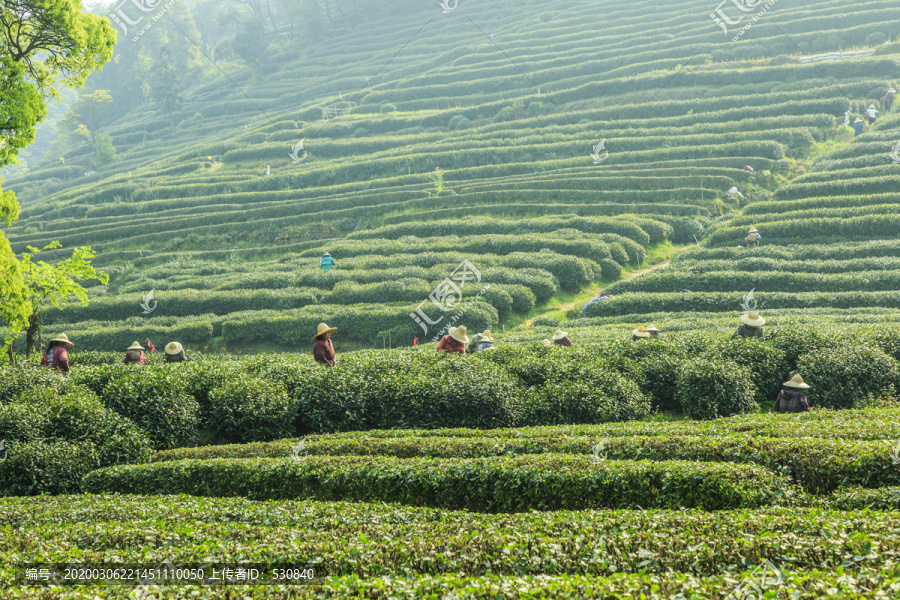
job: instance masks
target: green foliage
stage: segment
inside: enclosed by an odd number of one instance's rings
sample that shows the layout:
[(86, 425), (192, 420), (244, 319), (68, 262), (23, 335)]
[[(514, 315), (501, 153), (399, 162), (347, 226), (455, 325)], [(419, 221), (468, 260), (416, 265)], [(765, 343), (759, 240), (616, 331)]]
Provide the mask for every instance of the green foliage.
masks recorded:
[(106, 407), (131, 420), (146, 431), (157, 448), (170, 448), (190, 444), (196, 435), (200, 419), (199, 405), (196, 400), (186, 392), (184, 384), (170, 371), (163, 367), (136, 367), (129, 367), (123, 372), (112, 377), (102, 390), (101, 397)]
[(93, 442), (45, 441), (37, 440), (19, 443), (9, 443), (7, 460), (0, 462), (0, 495), (9, 496), (31, 496), (43, 494), (67, 494), (80, 493), (82, 489), (82, 477), (99, 467), (98, 449)]
[(145, 433), (127, 419), (116, 414), (104, 406), (92, 391), (76, 386), (70, 386), (62, 392), (42, 386), (23, 391), (8, 403), (0, 405), (0, 438), (9, 441), (26, 442), (43, 440), (89, 442), (97, 448), (97, 459), (101, 466), (126, 463), (145, 462), (149, 459), (152, 447), (150, 440)]
[(797, 370), (811, 387), (807, 395), (812, 405), (830, 408), (848, 408), (869, 395), (879, 396), (893, 385), (900, 383), (900, 364), (878, 348), (836, 346), (817, 350), (800, 357), (797, 364)]
[(724, 362), (695, 359), (683, 365), (678, 374), (676, 381), (676, 398), (685, 413), (696, 419), (713, 419), (751, 411), (756, 407), (753, 401), (756, 390), (752, 382), (752, 376), (749, 369)]
[(229, 381), (220, 387), (213, 388), (208, 394), (210, 409), (209, 426), (224, 440), (253, 442), (271, 440), (289, 436), (294, 432), (293, 424), (298, 405), (292, 402), (284, 388), (272, 382), (253, 378), (242, 378)]
[(694, 508), (720, 510), (762, 506), (777, 502), (789, 502), (796, 492), (772, 473), (757, 466), (672, 461), (650, 462), (603, 461), (602, 467), (586, 456), (547, 454), (535, 457), (519, 456), (497, 458), (440, 460), (426, 459), (402, 460), (378, 457), (309, 457), (304, 460), (252, 459), (165, 462), (139, 466), (117, 466), (94, 471), (84, 478), (85, 491), (96, 494), (121, 493), (130, 494), (186, 493), (196, 495), (225, 496), (240, 494), (255, 500), (294, 498), (392, 502), (484, 512), (520, 512), (532, 510), (575, 510), (593, 508)]

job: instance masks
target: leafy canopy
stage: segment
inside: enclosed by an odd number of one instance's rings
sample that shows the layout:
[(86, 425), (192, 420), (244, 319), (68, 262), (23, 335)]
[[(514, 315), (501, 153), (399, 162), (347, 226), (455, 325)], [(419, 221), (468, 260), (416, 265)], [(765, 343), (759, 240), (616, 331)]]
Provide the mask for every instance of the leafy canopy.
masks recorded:
[(0, 42), (3, 46), (0, 55), (7, 56), (24, 67), (27, 79), (36, 86), (40, 94), (59, 98), (55, 86), (60, 82), (70, 87), (81, 87), (88, 75), (111, 59), (117, 35), (108, 20), (101, 16), (82, 13), (81, 0), (0, 0)]
[(51, 265), (42, 261), (34, 261), (32, 257), (44, 250), (53, 249), (62, 246), (57, 240), (41, 249), (28, 246), (29, 252), (23, 253), (21, 264), (32, 314), (48, 303), (58, 308), (73, 294), (85, 307), (88, 303), (86, 291), (78, 282), (94, 279), (98, 280), (103, 284), (107, 284), (109, 280), (108, 274), (96, 270), (90, 261), (96, 254), (90, 247), (77, 247), (70, 258), (55, 265)]

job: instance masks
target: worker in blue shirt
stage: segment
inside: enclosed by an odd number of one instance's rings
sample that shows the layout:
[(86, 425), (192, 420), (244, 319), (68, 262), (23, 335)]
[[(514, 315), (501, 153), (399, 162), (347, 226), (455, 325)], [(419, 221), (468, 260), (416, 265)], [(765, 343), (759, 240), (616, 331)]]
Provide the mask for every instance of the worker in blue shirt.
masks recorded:
[(321, 270), (326, 271), (332, 270), (336, 262), (331, 256), (328, 252), (325, 252), (321, 260)]

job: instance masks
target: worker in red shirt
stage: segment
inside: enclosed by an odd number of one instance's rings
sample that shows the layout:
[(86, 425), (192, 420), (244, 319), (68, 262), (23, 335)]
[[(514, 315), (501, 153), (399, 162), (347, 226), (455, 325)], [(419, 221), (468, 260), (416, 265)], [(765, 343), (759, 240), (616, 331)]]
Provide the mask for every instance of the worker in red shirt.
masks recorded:
[(63, 333), (50, 341), (40, 363), (43, 366), (48, 366), (66, 373), (70, 371), (67, 353), (67, 348), (71, 348), (75, 345), (68, 339), (67, 335)]

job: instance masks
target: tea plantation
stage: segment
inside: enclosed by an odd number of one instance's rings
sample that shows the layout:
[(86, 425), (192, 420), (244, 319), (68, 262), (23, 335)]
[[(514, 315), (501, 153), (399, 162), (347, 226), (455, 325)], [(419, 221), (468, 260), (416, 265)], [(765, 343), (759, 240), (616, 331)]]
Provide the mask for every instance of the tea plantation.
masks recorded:
[[(1, 232), (17, 254), (60, 241), (38, 257), (52, 263), (87, 245), (110, 283), (87, 282), (87, 301), (48, 306), (41, 313), (42, 342), (64, 331), (73, 342), (68, 375), (23, 360), (24, 334), (13, 345), (19, 365), (0, 355), (0, 579), (3, 598), (28, 599), (590, 599), (899, 598), (900, 590), (900, 118), (881, 99), (900, 83), (900, 0), (754, 2), (526, 0), (411, 2), (186, 0), (166, 6), (142, 40), (119, 34), (113, 61), (88, 78), (84, 93), (110, 88), (113, 115), (101, 127), (116, 157), (100, 162), (96, 136), (66, 132), (66, 118), (47, 125), (34, 144), (47, 154), (3, 169), (3, 190), (15, 190), (22, 214)], [(25, 565), (198, 569), (293, 566), (289, 581), (164, 584), (143, 577), (120, 585), (89, 573), (76, 581), (26, 579)], [(494, 332), (497, 347), (467, 356), (433, 351), (450, 324)], [(812, 411), (795, 414), (772, 412), (782, 383), (802, 373)], [(309, 349), (317, 324), (336, 326), (337, 366), (317, 365)], [(731, 339), (741, 315), (756, 309), (766, 318), (765, 339)], [(144, 367), (122, 365), (124, 351), (136, 338), (157, 344)], [(171, 339), (184, 344), (188, 362), (167, 365), (160, 350)], [(193, 70), (159, 69), (156, 54), (196, 61)], [(632, 330), (653, 322), (662, 338), (632, 341)], [(560, 328), (575, 342), (571, 348), (543, 344)], [(147, 97), (122, 109), (132, 79)], [(759, 247), (744, 247), (751, 226), (762, 235)], [(337, 263), (331, 271), (319, 267), (326, 251)]]
[[(407, 345), (439, 335), (439, 325), (426, 331), (408, 316), (419, 307), (433, 320), (443, 315), (428, 296), (465, 259), (477, 269), (481, 281), (462, 290), (469, 330), (511, 326), (555, 297), (615, 281), (625, 269), (636, 269), (654, 247), (703, 243), (707, 249), (737, 245), (744, 223), (762, 223), (765, 248), (818, 237), (819, 219), (846, 219), (840, 241), (893, 235), (889, 197), (893, 174), (887, 122), (850, 144), (843, 118), (849, 107), (854, 117), (893, 84), (898, 65), (897, 46), (885, 42), (897, 18), (895, 2), (883, 0), (855, 5), (852, 16), (838, 0), (817, 3), (814, 10), (797, 1), (781, 0), (777, 19), (760, 19), (740, 42), (726, 42), (714, 22), (691, 2), (632, 3), (607, 16), (601, 5), (562, 1), (461, 6), (448, 13), (424, 10), (399, 18), (373, 20), (352, 29), (353, 43), (338, 33), (304, 49), (271, 47), (262, 70), (242, 68), (189, 89), (174, 114), (148, 104), (106, 127), (120, 159), (93, 170), (89, 143), (64, 148), (63, 156), (7, 179), (24, 208), (8, 235), (15, 251), (59, 240), (64, 248), (44, 253), (49, 259), (85, 244), (99, 252), (94, 262), (111, 275), (111, 285), (92, 289), (90, 304), (46, 312), (44, 326), (77, 337), (81, 349), (125, 348), (135, 337), (176, 338), (194, 347), (289, 350), (323, 319), (340, 328), (346, 348)], [(728, 288), (651, 280), (615, 292), (750, 291), (754, 282), (729, 281)], [(825, 63), (798, 63), (800, 54), (874, 45), (873, 57)], [(799, 231), (796, 218), (797, 202), (813, 202), (816, 216)], [(334, 273), (320, 272), (317, 259), (328, 250), (338, 263)], [(838, 147), (790, 185), (810, 156)], [(834, 204), (861, 194), (872, 194), (863, 207)], [(152, 290), (158, 307), (149, 315), (139, 306)], [(302, 139), (305, 149), (291, 158), (292, 147)], [(810, 305), (784, 301), (777, 308)], [(670, 312), (669, 303), (650, 308)]]

